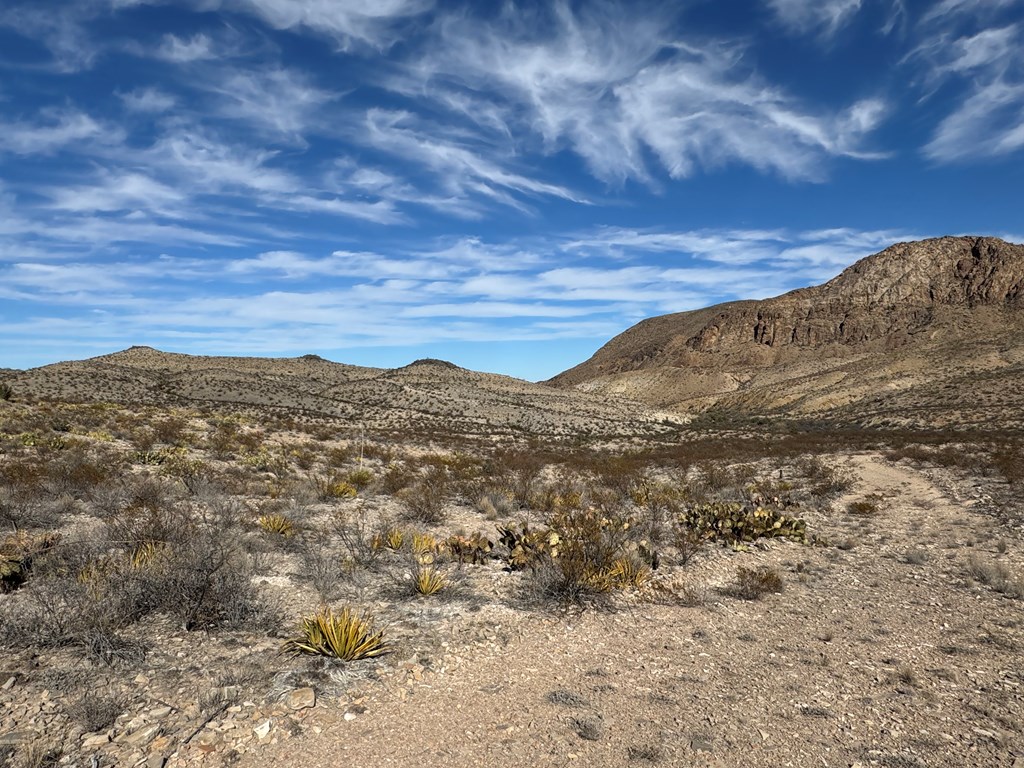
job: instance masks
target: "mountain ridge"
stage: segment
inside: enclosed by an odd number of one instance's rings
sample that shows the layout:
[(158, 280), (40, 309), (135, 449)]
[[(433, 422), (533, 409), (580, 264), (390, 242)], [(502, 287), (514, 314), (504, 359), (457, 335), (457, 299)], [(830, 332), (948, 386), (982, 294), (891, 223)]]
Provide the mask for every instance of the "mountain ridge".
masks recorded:
[[(629, 397), (652, 406), (692, 413), (713, 409), (750, 414), (760, 412), (804, 417), (838, 415), (847, 420), (881, 423), (879, 413), (917, 407), (904, 396), (910, 389), (927, 393), (928, 408), (943, 424), (956, 423), (952, 394), (944, 400), (926, 392), (938, 378), (972, 392), (971, 375), (1019, 372), (1023, 356), (1020, 341), (1024, 327), (1024, 246), (990, 237), (974, 236), (940, 238), (897, 244), (857, 262), (827, 282), (766, 299), (734, 301), (697, 310), (648, 318), (608, 341), (592, 358), (548, 380), (553, 386)], [(874, 399), (892, 395), (889, 407), (856, 409), (855, 403)], [(920, 417), (884, 417), (920, 426), (933, 420), (921, 411)], [(936, 370), (939, 359), (946, 362), (945, 370)], [(967, 419), (976, 424), (980, 413)]]

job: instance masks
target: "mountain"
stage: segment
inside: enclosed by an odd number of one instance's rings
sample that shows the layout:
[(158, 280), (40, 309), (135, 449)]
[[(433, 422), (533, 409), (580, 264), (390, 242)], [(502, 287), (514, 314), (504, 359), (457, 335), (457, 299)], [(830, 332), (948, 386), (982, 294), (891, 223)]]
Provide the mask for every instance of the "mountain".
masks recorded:
[(945, 237), (895, 245), (856, 263), (829, 282), (761, 301), (739, 301), (645, 320), (612, 339), (589, 360), (557, 376), (547, 383), (576, 391), (628, 397), (654, 407), (684, 413), (706, 412), (707, 416), (789, 416), (877, 426), (1024, 428), (1024, 309), (1024, 246), (989, 237)]
[(520, 433), (556, 436), (654, 435), (671, 430), (666, 415), (614, 396), (561, 390), (500, 375), (470, 371), (443, 360), (424, 359), (398, 369), (369, 368), (335, 363), (311, 354), (295, 358), (211, 357), (169, 353), (146, 347), (136, 347), (88, 360), (63, 362), (4, 375), (18, 396), (73, 402), (110, 402), (138, 406), (176, 406), (291, 414), (379, 431), (476, 435)]

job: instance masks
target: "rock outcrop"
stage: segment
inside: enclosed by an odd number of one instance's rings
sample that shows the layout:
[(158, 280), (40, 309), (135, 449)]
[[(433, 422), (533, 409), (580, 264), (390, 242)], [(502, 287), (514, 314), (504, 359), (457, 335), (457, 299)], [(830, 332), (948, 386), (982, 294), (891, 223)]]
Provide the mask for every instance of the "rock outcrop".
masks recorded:
[(937, 380), (959, 374), (966, 395), (970, 390), (970, 374), (1014, 368), (1020, 361), (1019, 333), (1024, 307), (1024, 246), (989, 237), (946, 237), (896, 245), (858, 262), (829, 282), (762, 301), (741, 301), (646, 320), (614, 338), (586, 362), (555, 377), (550, 384), (626, 395), (654, 405), (693, 411), (715, 407), (754, 411), (779, 411), (805, 415), (827, 413), (877, 395), (933, 386)]

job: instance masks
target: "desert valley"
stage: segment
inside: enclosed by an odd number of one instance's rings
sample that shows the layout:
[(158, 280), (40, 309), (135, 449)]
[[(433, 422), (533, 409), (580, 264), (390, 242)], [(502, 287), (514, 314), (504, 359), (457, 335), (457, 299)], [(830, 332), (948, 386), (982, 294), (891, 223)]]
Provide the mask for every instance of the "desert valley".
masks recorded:
[(309, 355), (291, 358), (201, 357), (137, 347), (91, 359), (0, 372), (0, 764), (40, 766), (488, 765), (503, 766), (1024, 766), (1024, 246), (989, 237), (947, 237), (892, 245), (818, 286), (759, 301), (741, 301), (646, 319), (548, 382), (532, 383), (425, 358), (395, 369), (357, 367)]

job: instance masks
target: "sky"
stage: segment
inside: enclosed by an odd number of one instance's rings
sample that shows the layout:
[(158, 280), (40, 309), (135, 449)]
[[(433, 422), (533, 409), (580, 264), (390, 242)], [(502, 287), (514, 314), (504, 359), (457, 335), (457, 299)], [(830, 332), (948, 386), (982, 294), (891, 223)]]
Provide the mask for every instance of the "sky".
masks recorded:
[(1024, 0), (679, 0), (675, 2), (452, 2), (430, 0), (3, 0), (0, 9), (0, 366), (21, 368), (105, 354), (136, 344), (195, 354), (286, 356), (316, 354), (339, 362), (395, 368), (423, 356), (538, 381), (585, 360), (604, 342), (643, 318), (743, 298), (763, 298), (830, 279), (855, 261), (899, 241), (949, 234), (986, 234), (1024, 242)]

